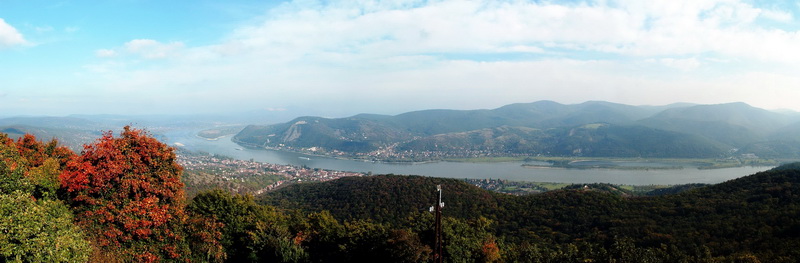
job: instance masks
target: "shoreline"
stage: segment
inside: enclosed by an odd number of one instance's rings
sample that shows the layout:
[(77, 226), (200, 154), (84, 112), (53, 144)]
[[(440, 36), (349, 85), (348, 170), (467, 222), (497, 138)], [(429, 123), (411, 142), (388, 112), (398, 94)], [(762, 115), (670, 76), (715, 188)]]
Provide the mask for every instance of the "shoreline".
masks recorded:
[[(524, 168), (533, 169), (553, 169), (600, 170), (640, 170), (644, 171), (653, 170), (670, 170), (697, 169), (701, 170), (746, 167), (774, 167), (780, 165), (780, 161), (769, 159), (756, 159), (752, 160), (730, 159), (695, 158), (650, 158), (628, 157), (571, 157), (539, 156), (535, 157), (525, 156), (454, 158), (437, 160), (419, 161), (391, 161), (375, 159), (367, 159), (316, 153), (264, 146), (257, 146), (239, 141), (231, 137), (232, 142), (245, 148), (256, 150), (264, 150), (291, 153), (315, 157), (341, 160), (394, 165), (418, 165), (444, 162), (449, 163), (520, 163)], [(622, 166), (613, 164), (624, 162), (640, 163), (644, 165)], [(598, 165), (572, 165), (580, 162), (602, 162)], [(529, 162), (543, 162), (550, 163), (550, 165), (533, 164)], [(665, 165), (651, 166), (646, 164), (667, 164)], [(230, 135), (224, 135), (213, 140), (217, 140)]]
[(686, 169), (686, 167), (680, 166), (616, 166), (554, 166), (538, 165), (534, 165), (522, 164), (523, 168), (536, 169), (563, 169), (586, 170), (639, 170), (643, 171), (656, 170), (681, 170)]
[[(349, 161), (353, 161), (369, 163), (377, 163), (393, 165), (417, 165), (438, 163), (442, 162), (457, 163), (521, 163), (521, 166), (528, 169), (547, 169), (602, 170), (618, 170), (622, 171), (629, 170), (639, 170), (643, 171), (654, 170), (677, 170), (690, 169), (707, 170), (744, 167), (774, 167), (779, 164), (750, 164), (728, 165), (699, 165), (697, 162), (706, 159), (684, 159), (681, 163), (686, 165), (662, 166), (617, 166), (613, 165), (603, 166), (590, 166), (568, 165), (564, 166), (556, 165), (546, 165), (528, 164), (524, 159), (514, 160), (509, 160), (503, 156), (503, 161), (459, 161), (451, 159), (424, 161), (396, 161), (372, 160), (319, 154), (268, 147), (258, 148), (259, 147), (246, 146), (238, 144), (246, 148), (256, 150), (264, 150), (291, 153), (309, 156)], [(638, 162), (644, 164), (651, 163), (658, 164), (668, 160), (674, 162), (675, 159), (651, 159), (643, 161), (622, 158), (615, 161), (608, 161), (612, 163), (625, 161)], [(601, 157), (597, 159), (587, 159), (575, 160), (571, 162), (604, 161), (615, 157)]]

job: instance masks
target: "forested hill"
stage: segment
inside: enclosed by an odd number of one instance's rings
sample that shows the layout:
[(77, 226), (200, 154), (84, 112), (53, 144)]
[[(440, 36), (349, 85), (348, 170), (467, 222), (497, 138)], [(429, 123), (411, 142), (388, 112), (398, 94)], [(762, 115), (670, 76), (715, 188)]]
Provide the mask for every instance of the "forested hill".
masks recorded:
[(610, 249), (622, 239), (646, 253), (674, 253), (686, 255), (709, 253), (713, 256), (751, 255), (765, 262), (790, 262), (800, 257), (800, 204), (800, 164), (795, 163), (715, 185), (691, 190), (673, 195), (628, 198), (606, 192), (589, 189), (558, 190), (536, 195), (515, 196), (492, 193), (456, 180), (424, 177), (391, 175), (342, 179), (330, 182), (294, 185), (269, 194), (263, 198), (263, 202), (286, 208), (299, 208), (310, 211), (329, 210), (338, 219), (367, 219), (394, 224), (402, 221), (411, 214), (427, 210), (436, 200), (435, 184), (443, 184), (444, 215), (464, 219), (488, 218), (492, 220), (494, 234), (511, 244), (525, 244), (538, 249), (563, 249), (570, 246), (598, 249)]
[(281, 207), (294, 208), (299, 208), (310, 211), (328, 210), (339, 219), (372, 219), (382, 222), (398, 223), (409, 214), (424, 211), (435, 204), (438, 197), (435, 186), (441, 184), (444, 190), (442, 197), (447, 207), (447, 215), (465, 218), (473, 218), (480, 214), (487, 214), (498, 211), (498, 199), (503, 198), (502, 194), (484, 190), (458, 179), (439, 178), (420, 176), (385, 175), (362, 177), (347, 177), (323, 183), (313, 183), (295, 184), (267, 194), (262, 201)]
[[(300, 151), (311, 149), (318, 154), (348, 154), (352, 156), (370, 156), (380, 160), (407, 159), (418, 160), (484, 156), (542, 155), (571, 156), (633, 157), (721, 157), (725, 155), (751, 153), (770, 158), (800, 158), (800, 141), (794, 132), (800, 123), (799, 115), (773, 112), (738, 103), (706, 105), (676, 104), (658, 107), (650, 106), (635, 106), (596, 101), (567, 105), (549, 101), (513, 104), (490, 110), (426, 110), (405, 113), (393, 116), (369, 114), (362, 114), (344, 118), (301, 117), (286, 123), (270, 125), (250, 125), (236, 135), (233, 140), (245, 146), (278, 148)], [(672, 150), (653, 149), (653, 145), (671, 145)], [(613, 149), (604, 152), (597, 149)]]

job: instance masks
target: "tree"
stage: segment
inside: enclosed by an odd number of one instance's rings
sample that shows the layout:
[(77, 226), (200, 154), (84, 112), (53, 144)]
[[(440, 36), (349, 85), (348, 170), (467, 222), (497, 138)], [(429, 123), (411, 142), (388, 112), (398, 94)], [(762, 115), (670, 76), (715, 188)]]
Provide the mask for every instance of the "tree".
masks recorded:
[(173, 149), (151, 137), (147, 132), (126, 126), (118, 139), (110, 131), (106, 132), (96, 143), (84, 146), (83, 153), (70, 159), (60, 177), (61, 187), (66, 190), (69, 202), (77, 216), (77, 223), (92, 234), (103, 252), (119, 255), (122, 259), (150, 262), (171, 259), (186, 258), (189, 254), (183, 231), (187, 217), (184, 211), (184, 199), (183, 185), (180, 180), (182, 169), (176, 162), (176, 156)]
[(0, 133), (0, 262), (14, 261), (23, 262), (67, 262), (86, 261), (91, 250), (83, 232), (72, 223), (73, 215), (67, 206), (55, 198), (57, 187), (57, 176), (60, 171), (59, 159), (69, 156), (73, 153), (65, 148), (58, 147), (55, 140), (47, 144), (38, 141), (31, 135), (26, 135), (16, 143), (5, 135)]
[(191, 212), (189, 218), (186, 224), (186, 232), (189, 233), (188, 238), (188, 243), (192, 250), (191, 262), (221, 262), (228, 257), (221, 242), (222, 236), (222, 230), (225, 225), (214, 218), (192, 213)]
[(16, 147), (22, 157), (26, 159), (32, 167), (40, 166), (47, 160), (53, 158), (59, 162), (60, 166), (64, 166), (66, 163), (74, 154), (69, 148), (58, 145), (58, 141), (54, 139), (47, 143), (40, 142), (32, 134), (26, 134), (22, 137), (18, 138), (16, 145)]
[(0, 133), (0, 194), (10, 194), (16, 191), (31, 192), (33, 191), (33, 184), (28, 180), (24, 176), (27, 171), (28, 161), (20, 155), (15, 143), (5, 134)]
[(90, 249), (89, 243), (80, 229), (72, 223), (73, 216), (68, 207), (59, 201), (43, 199), (35, 200), (27, 193), (19, 191), (9, 194), (0, 194), (0, 262), (14, 261), (37, 262), (84, 262), (88, 260)]
[(190, 212), (209, 217), (217, 218), (223, 224), (221, 241), (226, 250), (229, 262), (261, 262), (265, 261), (292, 262), (303, 262), (308, 256), (305, 251), (294, 240), (295, 236), (291, 234), (287, 226), (287, 220), (284, 215), (271, 206), (257, 204), (251, 195), (232, 194), (220, 189), (216, 189), (200, 193), (193, 199), (187, 208)]
[(464, 220), (450, 217), (446, 217), (443, 224), (444, 228), (445, 258), (446, 262), (493, 262), (499, 260), (500, 256), (500, 251), (496, 242), (496, 238), (489, 232), (490, 226), (494, 222), (484, 217), (480, 216), (479, 218), (471, 220)]

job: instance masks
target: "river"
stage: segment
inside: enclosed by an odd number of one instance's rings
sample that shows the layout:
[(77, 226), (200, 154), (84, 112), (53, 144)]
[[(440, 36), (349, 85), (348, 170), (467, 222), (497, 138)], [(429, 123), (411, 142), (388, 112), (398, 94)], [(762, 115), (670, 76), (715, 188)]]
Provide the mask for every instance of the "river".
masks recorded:
[[(325, 169), (358, 172), (371, 172), (375, 174), (394, 174), (417, 175), (451, 178), (474, 178), (478, 179), (489, 178), (523, 181), (567, 183), (603, 183), (637, 185), (665, 185), (695, 183), (718, 183), (769, 169), (773, 167), (743, 167), (701, 170), (694, 167), (686, 167), (682, 169), (623, 170), (605, 169), (525, 168), (522, 162), (481, 163), (443, 162), (416, 164), (393, 164), (374, 162), (368, 162), (321, 157), (281, 151), (247, 149), (236, 144), (230, 140), (231, 136), (222, 137), (217, 140), (209, 140), (196, 136), (197, 131), (182, 130), (166, 133), (166, 141), (171, 145), (179, 144), (190, 150), (229, 156), (238, 159), (280, 164), (287, 164)], [(649, 163), (655, 167), (673, 164)]]

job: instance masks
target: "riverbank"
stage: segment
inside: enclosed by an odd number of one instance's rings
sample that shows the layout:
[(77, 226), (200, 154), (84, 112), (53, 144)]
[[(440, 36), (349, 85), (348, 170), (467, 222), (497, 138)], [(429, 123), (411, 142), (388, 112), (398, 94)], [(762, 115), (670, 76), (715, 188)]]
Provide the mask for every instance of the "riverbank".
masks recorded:
[(772, 167), (791, 160), (757, 159), (751, 159), (729, 158), (722, 159), (702, 158), (636, 158), (614, 157), (566, 157), (544, 156), (538, 156), (534, 157), (488, 157), (470, 158), (450, 159), (444, 160), (450, 162), (489, 163), (514, 162), (523, 162), (522, 166), (528, 168), (552, 168), (575, 169), (601, 169), (624, 170), (668, 170), (683, 169), (688, 167), (700, 169), (717, 169), (743, 167), (749, 166), (760, 167)]
[(215, 141), (228, 136), (232, 136), (239, 132), (243, 126), (239, 125), (235, 125), (231, 126), (225, 126), (221, 127), (202, 130), (198, 131), (195, 135), (201, 138), (212, 141)]
[(238, 140), (234, 137), (233, 142), (244, 147), (257, 150), (268, 150), (292, 153), (323, 158), (328, 158), (340, 160), (397, 165), (419, 165), (443, 162), (458, 163), (520, 163), (525, 168), (551, 168), (584, 169), (637, 170), (647, 171), (652, 170), (680, 170), (685, 168), (708, 169), (717, 169), (743, 167), (774, 167), (786, 161), (767, 159), (735, 157), (721, 158), (650, 158), (630, 157), (589, 157), (537, 156), (506, 156), (427, 159), (393, 159), (380, 158), (371, 155), (346, 153), (338, 151), (328, 152), (315, 147), (308, 148), (274, 147), (263, 145), (255, 145)]
[[(419, 175), (448, 178), (465, 178), (478, 179), (489, 178), (533, 182), (580, 183), (604, 183), (634, 185), (666, 185), (692, 183), (717, 183), (769, 169), (768, 167), (744, 167), (700, 170), (696, 169), (670, 170), (634, 170), (541, 168), (543, 169), (531, 169), (523, 167), (526, 160), (498, 162), (458, 162), (444, 161), (409, 164), (390, 164), (378, 162), (323, 156), (318, 157), (301, 153), (273, 150), (266, 150), (262, 147), (244, 147), (227, 138), (211, 141), (201, 138), (197, 134), (198, 130), (172, 131), (164, 136), (171, 145), (177, 142), (185, 144), (187, 149), (232, 157), (237, 159), (332, 170), (360, 172), (375, 174), (396, 174)], [(304, 156), (311, 160), (300, 159)], [(579, 158), (568, 158), (574, 160)]]

